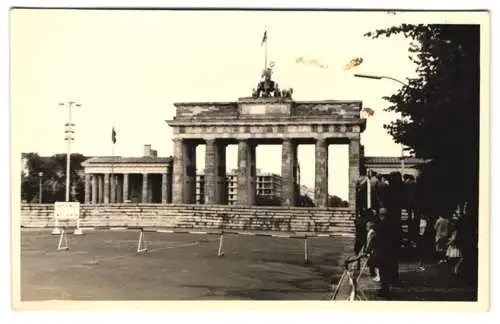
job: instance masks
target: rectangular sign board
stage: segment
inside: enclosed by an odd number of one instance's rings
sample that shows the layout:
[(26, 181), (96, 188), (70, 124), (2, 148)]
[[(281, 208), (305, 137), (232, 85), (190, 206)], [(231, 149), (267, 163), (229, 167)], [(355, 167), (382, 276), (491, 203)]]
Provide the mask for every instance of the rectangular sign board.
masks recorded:
[(56, 220), (78, 220), (80, 215), (80, 203), (78, 202), (55, 202), (54, 207), (54, 216)]

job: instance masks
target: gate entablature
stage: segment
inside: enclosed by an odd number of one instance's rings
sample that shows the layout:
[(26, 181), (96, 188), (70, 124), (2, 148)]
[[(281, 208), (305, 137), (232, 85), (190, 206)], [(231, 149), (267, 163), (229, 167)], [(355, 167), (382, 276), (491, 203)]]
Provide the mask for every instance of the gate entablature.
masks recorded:
[(235, 102), (190, 102), (174, 103), (176, 110), (176, 114), (173, 120), (166, 122), (171, 122), (207, 120), (227, 121), (234, 120), (257, 119), (283, 118), (287, 120), (302, 119), (323, 119), (327, 116), (330, 121), (352, 121), (357, 120), (361, 122), (360, 113), (362, 106), (362, 101), (345, 101), (333, 100), (311, 101), (295, 101), (288, 98), (259, 98), (247, 97), (241, 98)]
[(314, 101), (296, 101), (286, 98), (242, 98), (235, 102), (176, 103), (176, 115), (174, 119), (166, 121), (173, 129), (174, 138), (187, 139), (220, 138), (278, 138), (287, 137), (308, 138), (325, 137), (340, 138), (344, 137), (349, 138), (355, 137), (365, 130), (367, 121), (359, 116), (362, 105), (361, 101), (338, 101), (334, 100)]

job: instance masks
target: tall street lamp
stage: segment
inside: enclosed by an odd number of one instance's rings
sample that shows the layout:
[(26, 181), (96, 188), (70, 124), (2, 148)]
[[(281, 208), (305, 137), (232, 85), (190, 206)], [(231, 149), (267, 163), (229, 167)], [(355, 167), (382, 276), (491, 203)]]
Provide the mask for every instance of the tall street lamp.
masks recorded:
[(65, 139), (67, 142), (67, 150), (66, 173), (66, 192), (65, 201), (69, 203), (70, 187), (70, 163), (71, 147), (71, 143), (74, 139), (74, 128), (75, 124), (72, 121), (72, 110), (73, 106), (78, 107), (82, 106), (74, 101), (69, 101), (67, 104), (63, 103), (59, 103), (59, 106), (66, 107), (68, 108), (68, 120), (65, 126)]
[(42, 182), (43, 172), (40, 172), (38, 173), (39, 177), (39, 204), (42, 204), (42, 193), (43, 195)]
[[(399, 83), (405, 86), (409, 86), (404, 82), (392, 77), (379, 75), (365, 74), (354, 74), (355, 77), (362, 78), (378, 80), (385, 79), (391, 80)], [(401, 172), (403, 178), (405, 170), (405, 165), (404, 146), (401, 142)]]
[(384, 79), (388, 79), (399, 83), (405, 86), (407, 86), (407, 84), (397, 79), (387, 76), (372, 75), (362, 74), (354, 74), (355, 77), (361, 78), (374, 79), (379, 80)]

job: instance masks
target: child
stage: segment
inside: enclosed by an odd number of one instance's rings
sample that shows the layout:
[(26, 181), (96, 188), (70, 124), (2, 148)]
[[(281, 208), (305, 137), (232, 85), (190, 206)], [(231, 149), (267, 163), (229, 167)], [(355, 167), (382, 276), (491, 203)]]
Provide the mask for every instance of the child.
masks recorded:
[(447, 245), (449, 237), (449, 230), (450, 220), (440, 215), (435, 224), (435, 235), (436, 251), (438, 258), (438, 263), (440, 264), (446, 262), (446, 253)]
[[(366, 225), (368, 221), (375, 221), (375, 213), (372, 209), (368, 209), (363, 212), (361, 217), (358, 217), (355, 221), (356, 232), (355, 237), (355, 244), (354, 246), (355, 254), (358, 255), (364, 251), (364, 247), (366, 244), (367, 232)], [(360, 268), (360, 261), (358, 261), (358, 271)]]
[(432, 241), (429, 236), (428, 219), (427, 215), (422, 215), (420, 219), (419, 229), (417, 241), (417, 250), (419, 262), (418, 264), (417, 271), (422, 271), (426, 270), (425, 263), (428, 259), (432, 252)]
[(448, 241), (448, 247), (446, 251), (446, 256), (450, 262), (453, 266), (453, 275), (458, 275), (459, 269), (462, 262), (462, 255), (460, 250), (457, 245), (457, 231), (456, 226), (452, 225), (452, 232)]
[(375, 223), (372, 221), (368, 221), (366, 224), (367, 236), (366, 240), (366, 244), (363, 252), (369, 255), (368, 264), (370, 269), (370, 273), (372, 276), (374, 281), (379, 282), (380, 278), (379, 271), (377, 267), (377, 255), (378, 249), (376, 245), (376, 238)]

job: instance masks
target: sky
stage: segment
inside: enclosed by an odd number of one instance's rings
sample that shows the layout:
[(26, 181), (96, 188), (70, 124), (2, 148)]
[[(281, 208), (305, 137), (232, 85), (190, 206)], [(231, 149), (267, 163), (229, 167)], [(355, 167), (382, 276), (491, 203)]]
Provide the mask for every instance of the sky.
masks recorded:
[[(263, 33), (267, 28), (268, 40), (268, 59), (275, 63), (273, 78), (283, 88), (293, 87), (295, 100), (362, 100), (363, 106), (375, 109), (375, 115), (369, 118), (361, 140), (367, 156), (400, 156), (401, 148), (382, 127), (398, 116), (382, 111), (389, 104), (381, 98), (396, 92), (401, 84), (388, 80), (374, 80), (355, 78), (354, 73), (386, 75), (401, 80), (415, 76), (415, 66), (408, 57), (409, 40), (402, 37), (375, 40), (362, 36), (366, 32), (401, 24), (415, 18), (415, 14), (378, 12), (342, 12), (170, 11), (22, 10), (11, 10), (11, 96), (12, 116), (18, 131), (13, 133), (13, 139), (20, 152), (37, 152), (41, 155), (65, 153), (64, 126), (68, 117), (68, 108), (58, 106), (59, 102), (77, 101), (82, 105), (72, 111), (76, 134), (71, 150), (89, 156), (112, 155), (111, 128), (115, 127), (118, 136), (113, 154), (121, 156), (141, 156), (144, 144), (151, 144), (161, 157), (173, 154), (172, 130), (165, 121), (172, 119), (175, 114), (174, 102), (219, 101), (232, 101), (249, 96), (258, 82), (264, 62), (264, 48), (261, 44)], [(329, 148), (329, 191), (347, 200), (347, 175), (348, 165), (347, 145)], [(281, 146), (258, 146), (257, 151), (257, 167), (268, 172), (281, 173)], [(299, 160), (302, 172), (301, 183), (314, 188), (314, 146), (299, 146)], [(323, 60), (330, 68), (322, 69), (294, 63), (299, 56)], [(227, 152), (227, 168), (236, 168), (236, 146), (229, 146)], [(351, 70), (343, 70), (344, 65), (357, 56), (363, 58), (363, 64)], [(198, 171), (204, 167), (204, 147), (198, 147)]]

